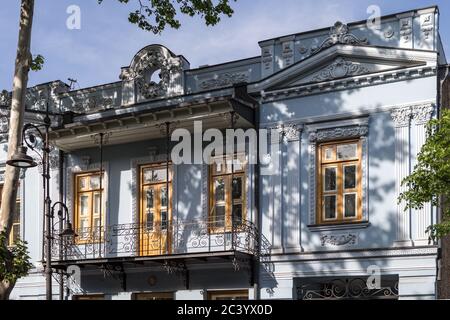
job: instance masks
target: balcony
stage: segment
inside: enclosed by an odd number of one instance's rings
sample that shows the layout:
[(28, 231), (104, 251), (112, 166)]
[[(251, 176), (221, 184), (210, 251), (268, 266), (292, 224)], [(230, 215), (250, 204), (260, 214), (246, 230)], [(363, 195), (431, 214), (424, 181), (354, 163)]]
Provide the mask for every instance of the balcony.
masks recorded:
[(184, 221), (151, 226), (139, 224), (121, 224), (98, 228), (87, 228), (76, 230), (77, 236), (75, 240), (57, 237), (52, 240), (52, 265), (57, 266), (76, 264), (80, 265), (85, 264), (91, 265), (114, 262), (139, 262), (164, 261), (172, 259), (178, 259), (195, 258), (202, 259), (232, 256), (246, 257), (250, 259), (258, 259), (269, 254), (270, 244), (259, 232), (253, 223), (248, 221), (237, 223), (233, 226), (225, 226), (225, 222), (195, 221), (188, 222)]

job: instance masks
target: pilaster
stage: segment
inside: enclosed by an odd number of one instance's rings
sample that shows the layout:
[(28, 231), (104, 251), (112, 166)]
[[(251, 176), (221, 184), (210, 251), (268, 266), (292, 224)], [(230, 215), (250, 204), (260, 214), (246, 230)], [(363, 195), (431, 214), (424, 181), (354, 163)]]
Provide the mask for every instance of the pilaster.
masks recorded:
[[(401, 182), (409, 175), (410, 171), (410, 126), (412, 111), (411, 107), (404, 107), (393, 110), (391, 113), (395, 128), (395, 170), (396, 192), (396, 196), (395, 201), (402, 192), (406, 191), (405, 187), (401, 186)], [(411, 236), (411, 210), (405, 211), (405, 202), (396, 203), (397, 221), (397, 239), (395, 245), (398, 246), (412, 245)]]

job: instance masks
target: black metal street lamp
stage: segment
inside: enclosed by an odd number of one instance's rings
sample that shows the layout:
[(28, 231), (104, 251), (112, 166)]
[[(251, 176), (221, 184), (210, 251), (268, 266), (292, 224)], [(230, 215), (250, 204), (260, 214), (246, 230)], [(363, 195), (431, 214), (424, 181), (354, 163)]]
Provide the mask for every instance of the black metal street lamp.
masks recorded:
[(31, 156), (27, 155), (27, 147), (26, 147), (22, 145), (17, 149), (15, 153), (10, 160), (7, 161), (7, 164), (18, 168), (22, 168), (24, 169), (36, 167), (38, 165)]
[(57, 222), (53, 224), (52, 233), (52, 239), (56, 233), (55, 229), (55, 225), (59, 223), (59, 231), (58, 235), (60, 240), (59, 243), (59, 248), (60, 260), (63, 254), (63, 249), (66, 249), (66, 244), (71, 245), (74, 241), (77, 236), (78, 236), (74, 230), (71, 222), (69, 217), (69, 212), (67, 206), (63, 202), (59, 201), (52, 205), (51, 210), (51, 217), (53, 220), (55, 216), (54, 212), (57, 205), (61, 206), (57, 213), (58, 218)]
[[(37, 164), (31, 156), (27, 155), (28, 148), (36, 153), (42, 159), (42, 171), (44, 195), (44, 215), (45, 227), (43, 235), (43, 241), (46, 241), (45, 252), (45, 266), (46, 288), (46, 300), (52, 300), (52, 273), (53, 271), (51, 266), (52, 236), (52, 213), (50, 209), (51, 204), (50, 193), (50, 164), (49, 157), (50, 153), (49, 136), (49, 131), (51, 123), (49, 115), (48, 104), (46, 114), (44, 121), (45, 132), (43, 133), (38, 126), (31, 124), (25, 124), (22, 131), (22, 143), (11, 158), (7, 162), (8, 165), (24, 169), (32, 168), (37, 166)], [(43, 142), (42, 151), (41, 155), (36, 149), (37, 146), (35, 133), (37, 134)]]

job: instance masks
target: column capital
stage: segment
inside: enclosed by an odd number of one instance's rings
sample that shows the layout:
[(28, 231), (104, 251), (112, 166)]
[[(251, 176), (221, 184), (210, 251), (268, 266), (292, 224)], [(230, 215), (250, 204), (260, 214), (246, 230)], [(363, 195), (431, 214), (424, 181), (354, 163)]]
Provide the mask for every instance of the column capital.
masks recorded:
[(403, 107), (391, 110), (391, 116), (393, 121), (396, 128), (407, 127), (409, 126), (411, 119), (412, 111), (412, 107), (408, 106), (409, 107)]
[(434, 104), (430, 103), (426, 103), (428, 104), (417, 105), (413, 107), (412, 108), (411, 113), (412, 111), (412, 118), (415, 124), (418, 125), (423, 125), (430, 121), (433, 115), (435, 109)]

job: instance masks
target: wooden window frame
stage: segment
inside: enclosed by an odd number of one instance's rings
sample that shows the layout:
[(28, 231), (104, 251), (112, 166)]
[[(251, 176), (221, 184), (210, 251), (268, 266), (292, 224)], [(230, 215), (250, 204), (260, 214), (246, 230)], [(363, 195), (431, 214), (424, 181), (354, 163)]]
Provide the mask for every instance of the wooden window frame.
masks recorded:
[[(20, 181), (17, 186), (16, 206), (19, 205), (19, 211), (14, 213), (19, 216), (19, 222), (14, 222), (14, 216), (13, 219), (11, 230), (9, 236), (7, 240), (7, 246), (10, 247), (14, 247), (14, 226), (19, 226), (19, 232), (18, 237), (20, 240), (21, 236), (21, 227), (22, 223), (21, 210), (21, 204), (20, 185)], [(3, 184), (4, 183), (0, 184), (0, 208), (1, 206), (1, 200), (3, 189)]]
[(241, 290), (224, 290), (208, 291), (207, 294), (207, 300), (219, 300), (216, 298), (231, 298), (241, 296), (245, 296), (248, 298), (245, 300), (249, 300), (249, 293), (247, 289), (243, 289)]
[[(105, 174), (104, 170), (102, 175), (98, 170), (93, 171), (79, 172), (73, 174), (74, 182), (74, 230), (81, 230), (80, 225), (80, 221), (79, 206), (80, 208), (79, 198), (81, 194), (90, 194), (90, 203), (88, 207), (88, 215), (89, 215), (87, 228), (91, 229), (91, 232), (86, 240), (82, 236), (78, 236), (75, 240), (77, 244), (92, 243), (100, 243), (99, 239), (92, 239), (92, 235), (94, 226), (94, 214), (93, 210), (95, 194), (101, 192), (102, 196), (102, 213), (100, 213), (103, 228), (106, 224), (106, 197)], [(88, 182), (88, 186), (90, 183), (90, 176), (99, 176), (101, 180), (103, 177), (102, 185), (102, 189), (89, 189), (82, 191), (79, 190), (79, 182), (81, 177), (89, 177)], [(104, 232), (102, 232), (101, 242), (104, 242)]]
[[(139, 188), (138, 192), (139, 206), (139, 223), (143, 224), (144, 220), (144, 196), (143, 191), (144, 187), (149, 186), (156, 186), (160, 188), (166, 186), (166, 179), (162, 182), (156, 182), (144, 183), (144, 176), (143, 176), (145, 169), (153, 168), (156, 169), (162, 169), (166, 170), (166, 163), (152, 163), (150, 164), (143, 164), (138, 166), (139, 174)], [(169, 177), (165, 177), (167, 178), (169, 183), (168, 200), (167, 215), (168, 213), (168, 222), (172, 221), (172, 210), (173, 188), (173, 171), (172, 164), (173, 163), (169, 162)], [(157, 211), (159, 211), (159, 220), (161, 223), (161, 208), (156, 208)], [(156, 204), (157, 202), (159, 205), (160, 199), (157, 199)], [(157, 205), (154, 206), (157, 207)]]
[(103, 294), (87, 294), (85, 295), (74, 295), (72, 299), (73, 300), (81, 301), (96, 300), (105, 300), (105, 295)]
[[(232, 207), (236, 204), (241, 204), (242, 208), (242, 215), (241, 222), (245, 221), (247, 218), (247, 186), (248, 164), (246, 159), (241, 170), (233, 172), (228, 172), (228, 166), (227, 162), (230, 157), (226, 155), (219, 156), (214, 156), (212, 163), (209, 167), (209, 205), (208, 216), (209, 232), (214, 234), (215, 233), (232, 232)], [(213, 213), (216, 204), (215, 199), (215, 187), (214, 189), (215, 181), (220, 177), (225, 179), (225, 198), (224, 202), (225, 206), (225, 217), (224, 226), (220, 227), (216, 227), (213, 225), (216, 221), (214, 219), (215, 215)], [(242, 198), (238, 200), (234, 200), (232, 197), (232, 186), (231, 175), (233, 178), (240, 177), (242, 180)], [(225, 160), (225, 173), (214, 173), (214, 167), (216, 164), (215, 159)], [(242, 158), (245, 159), (245, 154), (235, 154), (234, 159)]]
[[(153, 301), (164, 300), (175, 300), (175, 292), (134, 292), (136, 293), (132, 293), (131, 301), (132, 300), (149, 300)], [(154, 299), (139, 299), (139, 296), (146, 297), (151, 297)]]
[[(334, 141), (319, 144), (317, 150), (317, 182), (316, 220), (318, 225), (343, 224), (357, 223), (363, 221), (362, 202), (362, 180), (363, 176), (362, 167), (362, 144), (360, 139), (349, 139), (351, 140)], [(337, 156), (337, 150), (340, 145), (356, 144), (357, 148), (356, 153), (356, 157), (351, 159), (339, 160)], [(325, 217), (324, 202), (325, 195), (336, 195), (336, 218), (328, 219)], [(336, 168), (336, 191), (325, 191), (323, 187), (325, 183), (325, 168)], [(356, 176), (356, 184), (355, 188), (349, 189), (344, 189), (345, 183), (345, 167), (357, 165)], [(349, 217), (345, 217), (345, 195), (356, 194), (355, 208), (356, 216)], [(327, 149), (332, 149), (332, 160), (325, 159), (325, 153)]]
[[(168, 193), (167, 220), (165, 229), (162, 229), (161, 211), (160, 200), (156, 195), (154, 198), (154, 212), (157, 214), (156, 219), (153, 215), (153, 230), (147, 230), (147, 220), (144, 203), (145, 203), (144, 195), (143, 191), (145, 187), (154, 186), (156, 191), (166, 187), (167, 180), (155, 182), (144, 183), (144, 173), (146, 169), (165, 170), (167, 165), (166, 162), (158, 162), (156, 163), (152, 163), (142, 164), (138, 166), (138, 184), (139, 186), (137, 196), (139, 201), (138, 208), (138, 222), (140, 226), (140, 230), (138, 252), (140, 256), (159, 255), (166, 250), (170, 251), (173, 236), (170, 228), (173, 220), (173, 206), (172, 202), (173, 198), (173, 167), (172, 162), (169, 162), (169, 176), (165, 178), (168, 179), (169, 187)], [(152, 238), (150, 235), (157, 235), (160, 237), (160, 247), (156, 249), (150, 249), (144, 245), (149, 245)], [(159, 221), (159, 229), (155, 227)]]

